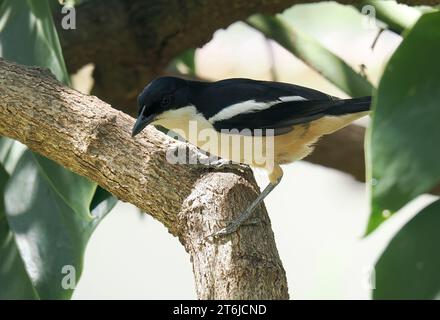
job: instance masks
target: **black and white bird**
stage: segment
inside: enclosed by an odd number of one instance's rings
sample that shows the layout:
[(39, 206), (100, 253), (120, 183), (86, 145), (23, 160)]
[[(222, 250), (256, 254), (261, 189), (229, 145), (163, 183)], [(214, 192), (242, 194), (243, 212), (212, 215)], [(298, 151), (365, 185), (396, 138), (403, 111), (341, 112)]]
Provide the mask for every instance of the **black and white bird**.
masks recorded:
[[(156, 79), (146, 86), (138, 98), (139, 114), (132, 131), (132, 136), (138, 135), (148, 124), (157, 124), (174, 131), (178, 131), (187, 141), (205, 151), (224, 159), (231, 160), (267, 170), (270, 183), (247, 209), (235, 220), (214, 235), (223, 235), (233, 233), (246, 220), (263, 200), (281, 180), (283, 172), (280, 166), (304, 158), (313, 151), (313, 146), (321, 136), (333, 133), (367, 114), (370, 108), (371, 96), (349, 99), (339, 99), (316, 90), (292, 84), (237, 78), (211, 82), (192, 81), (173, 77), (162, 77)], [(221, 141), (231, 141), (238, 136), (243, 140), (238, 143), (221, 143)], [(265, 154), (265, 162), (255, 156)], [(211, 139), (211, 143), (207, 143), (207, 137)], [(191, 132), (196, 127), (197, 133)], [(256, 143), (257, 138), (263, 141)]]

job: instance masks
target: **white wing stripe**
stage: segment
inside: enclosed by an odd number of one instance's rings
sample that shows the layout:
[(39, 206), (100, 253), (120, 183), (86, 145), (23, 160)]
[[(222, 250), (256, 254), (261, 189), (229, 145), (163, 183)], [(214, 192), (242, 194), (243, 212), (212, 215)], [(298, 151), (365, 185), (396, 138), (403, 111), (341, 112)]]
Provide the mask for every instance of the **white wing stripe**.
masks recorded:
[(308, 100), (303, 97), (299, 96), (284, 96), (277, 98), (283, 102), (297, 101), (301, 101)]
[(307, 100), (300, 96), (285, 96), (283, 97), (279, 97), (277, 100), (268, 102), (257, 102), (254, 100), (249, 100), (237, 103), (229, 106), (225, 108), (207, 120), (211, 123), (223, 120), (226, 120), (243, 113), (250, 113), (258, 111), (267, 109), (275, 105), (283, 102), (296, 101)]

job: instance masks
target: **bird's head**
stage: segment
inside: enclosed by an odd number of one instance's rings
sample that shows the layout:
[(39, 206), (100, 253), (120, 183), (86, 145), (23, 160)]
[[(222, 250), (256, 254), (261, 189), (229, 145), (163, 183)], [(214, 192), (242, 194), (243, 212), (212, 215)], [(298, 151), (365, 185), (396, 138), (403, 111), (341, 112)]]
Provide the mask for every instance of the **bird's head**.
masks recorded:
[(144, 89), (138, 97), (138, 107), (139, 107), (137, 120), (133, 128), (132, 133), (133, 137), (139, 133), (148, 125), (160, 119), (169, 111), (187, 106), (189, 104), (188, 97), (188, 89), (186, 80), (174, 77), (161, 77), (154, 80), (144, 88)]

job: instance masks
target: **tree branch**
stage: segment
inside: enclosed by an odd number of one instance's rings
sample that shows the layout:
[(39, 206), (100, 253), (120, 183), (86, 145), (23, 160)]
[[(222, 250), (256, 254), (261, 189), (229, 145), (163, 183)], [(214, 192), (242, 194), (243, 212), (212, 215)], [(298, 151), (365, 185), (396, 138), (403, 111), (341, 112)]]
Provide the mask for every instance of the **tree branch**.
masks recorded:
[[(130, 129), (134, 122), (132, 118), (94, 97), (84, 95), (61, 84), (46, 69), (25, 67), (0, 59), (0, 134), (20, 141), (33, 150), (96, 182), (121, 200), (129, 202), (144, 210), (165, 225), (171, 234), (177, 236), (191, 257), (196, 283), (198, 297), (204, 299), (288, 299), (286, 277), (275, 244), (268, 216), (264, 207), (258, 210), (259, 224), (242, 227), (237, 233), (219, 240), (207, 241), (205, 237), (222, 227), (242, 210), (257, 194), (259, 189), (249, 168), (245, 167), (243, 172), (233, 169), (223, 172), (214, 172), (189, 165), (173, 165), (166, 160), (166, 152), (184, 144), (170, 138), (150, 126), (136, 139), (131, 138)], [(198, 152), (192, 147), (189, 152)]]
[(341, 171), (351, 175), (357, 180), (363, 182), (365, 181), (365, 166), (364, 143), (365, 128), (357, 125), (350, 125), (330, 135), (323, 137), (317, 144), (314, 152), (305, 159), (306, 161)]

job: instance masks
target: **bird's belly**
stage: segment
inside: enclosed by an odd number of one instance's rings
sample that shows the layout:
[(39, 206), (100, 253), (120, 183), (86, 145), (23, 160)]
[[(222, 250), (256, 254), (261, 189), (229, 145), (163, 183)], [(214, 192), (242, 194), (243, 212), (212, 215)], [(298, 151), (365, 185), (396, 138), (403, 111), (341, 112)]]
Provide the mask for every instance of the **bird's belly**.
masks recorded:
[(305, 124), (303, 125), (297, 125), (293, 127), (293, 130), (286, 134), (280, 135), (274, 137), (275, 150), (274, 157), (274, 161), (279, 164), (285, 164), (290, 163), (303, 158), (310, 154), (313, 150), (313, 144), (320, 138), (310, 133), (310, 124)]
[(213, 155), (236, 162), (247, 164), (256, 167), (265, 168), (270, 170), (277, 164), (283, 164), (292, 162), (301, 159), (309, 154), (313, 149), (311, 145), (318, 139), (306, 133), (310, 129), (306, 126), (296, 126), (292, 132), (277, 136), (246, 136), (238, 134), (220, 133), (214, 130), (205, 131), (195, 139), (187, 136), (187, 141), (195, 145), (199, 148)]
[(172, 122), (159, 123), (176, 132), (183, 137), (186, 141), (211, 154), (229, 160), (271, 170), (277, 164), (285, 164), (302, 159), (310, 154), (313, 150), (313, 146), (321, 136), (331, 133), (345, 126), (363, 115), (363, 114), (350, 115), (335, 117), (324, 117), (309, 123), (296, 125), (292, 127), (292, 131), (287, 133), (275, 136), (255, 136), (236, 134), (216, 131), (208, 121), (199, 119), (190, 125), (188, 125), (188, 121), (180, 119)]
[(297, 125), (293, 126), (293, 130), (287, 134), (281, 135), (275, 137), (275, 162), (279, 164), (284, 164), (303, 159), (313, 151), (314, 145), (323, 135), (330, 134), (346, 126), (352, 122), (368, 114), (368, 112), (335, 117), (331, 116), (324, 117), (306, 124)]

